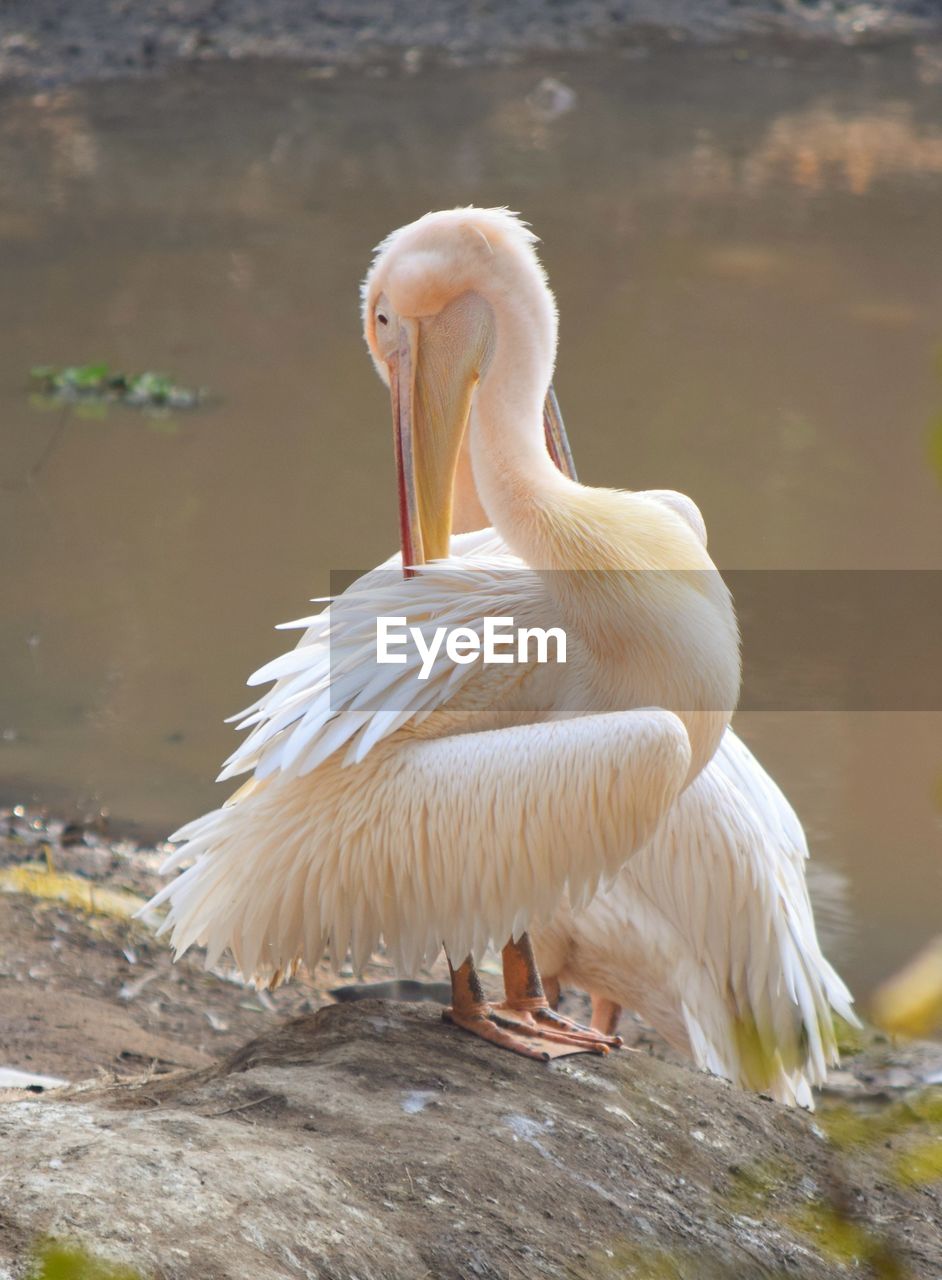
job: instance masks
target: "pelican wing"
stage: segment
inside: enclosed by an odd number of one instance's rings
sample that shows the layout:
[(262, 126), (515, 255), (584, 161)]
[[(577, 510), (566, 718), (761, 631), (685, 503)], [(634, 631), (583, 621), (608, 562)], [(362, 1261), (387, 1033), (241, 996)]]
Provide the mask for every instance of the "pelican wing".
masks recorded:
[(781, 856), (800, 869), (809, 857), (808, 843), (801, 821), (785, 795), (742, 740), (731, 729), (725, 735), (720, 749), (715, 756), (716, 765), (726, 779), (734, 785), (748, 801), (768, 836), (774, 843)]
[(786, 1102), (811, 1106), (810, 1085), (824, 1082), (827, 1066), (837, 1060), (833, 1013), (855, 1023), (850, 994), (820, 950), (803, 870), (807, 847), (797, 815), (749, 750), (729, 729), (714, 759), (682, 795), (648, 845), (623, 867), (609, 890), (601, 893), (581, 914), (559, 912), (544, 941), (536, 934), (538, 953), (563, 955), (562, 938), (569, 940), (569, 977), (598, 994), (636, 1010), (679, 1048), (689, 1048), (699, 1066)]
[[(547, 607), (539, 578), (508, 552), (492, 529), (453, 537), (451, 557), (421, 567), (413, 579), (403, 579), (398, 554), (358, 579), (319, 614), (282, 626), (306, 628), (296, 647), (250, 676), (250, 686), (275, 681), (273, 687), (236, 718), (239, 728), (253, 731), (225, 763), (219, 781), (251, 771), (260, 779), (280, 771), (298, 777), (310, 772), (345, 745), (348, 763), (358, 763), (377, 743), (411, 721), (421, 721), (456, 695), (472, 679), (479, 667), (445, 662), (441, 653), (427, 679), (418, 680), (421, 657), (414, 645), (403, 654), (403, 664), (377, 664), (377, 616), (404, 617), (407, 626), (419, 626), (428, 641), (437, 627), (465, 627), (482, 634), (484, 617), (512, 615), (534, 626)], [(190, 828), (183, 828), (172, 839), (186, 839)]]
[[(307, 620), (298, 647), (257, 672), (252, 683), (276, 682), (241, 719), (253, 731), (224, 768), (223, 778), (252, 770), (253, 776), (222, 808), (185, 826), (173, 838), (182, 845), (161, 870), (196, 860), (150, 904), (171, 903), (165, 926), (179, 952), (198, 941), (207, 946), (210, 965), (228, 946), (245, 974), (275, 980), (301, 955), (313, 966), (328, 943), (338, 965), (350, 947), (359, 968), (382, 937), (399, 966), (411, 972), (445, 946), (458, 959), (523, 932), (532, 918), (548, 915), (567, 885), (574, 900), (586, 900), (647, 839), (681, 790), (690, 766), (690, 742), (679, 718), (658, 708), (505, 726), (475, 732), (423, 727), (422, 722), (472, 688), (482, 668), (438, 660), (425, 681), (416, 680), (417, 656), (401, 667), (376, 665), (376, 614), (404, 617), (423, 628), (465, 626), (480, 633), (487, 616), (513, 616), (519, 626), (545, 624), (548, 605), (542, 582), (486, 530), (453, 539), (453, 555), (404, 580), (396, 556), (356, 582), (320, 614)], [(490, 687), (483, 701), (488, 717), (500, 721), (502, 710)], [(516, 664), (510, 682), (525, 678), (528, 667)]]
[(443, 942), (451, 957), (475, 956), (525, 930), (532, 918), (548, 915), (567, 885), (575, 898), (589, 895), (648, 839), (681, 790), (690, 764), (689, 740), (681, 721), (669, 711), (646, 709), (423, 739), (392, 739), (374, 749), (360, 764), (345, 767), (335, 754), (309, 776), (281, 773), (250, 782), (228, 805), (189, 827), (186, 852), (196, 863), (170, 884), (150, 904), (171, 903), (165, 925), (178, 952), (197, 942), (207, 946), (209, 965), (229, 946), (244, 974), (274, 981), (300, 957), (313, 967), (328, 943), (336, 965), (350, 948), (359, 969), (382, 936), (396, 963), (409, 973), (437, 954)]
[[(489, 528), (453, 536), (449, 558), (419, 567), (414, 578), (403, 580), (399, 553), (355, 581), (318, 614), (281, 625), (280, 629), (305, 628), (295, 648), (266, 664), (249, 678), (250, 687), (274, 681), (272, 688), (232, 720), (251, 733), (224, 764), (218, 780), (227, 780), (251, 771), (260, 779), (280, 772), (303, 777), (345, 745), (347, 763), (359, 763), (376, 744), (410, 722), (420, 722), (452, 699), (473, 679), (478, 669), (475, 664), (457, 665), (438, 657), (427, 680), (417, 680), (421, 660), (417, 648), (406, 653), (403, 665), (380, 665), (376, 663), (377, 615), (401, 617), (429, 637), (436, 627), (464, 627), (481, 636), (485, 617), (513, 616), (519, 626), (546, 626), (555, 624), (542, 578), (511, 553), (497, 531)], [(636, 495), (678, 512), (696, 530), (702, 529), (702, 518), (691, 500), (670, 490)], [(170, 837), (176, 841), (188, 838), (190, 826)]]
[[(660, 879), (660, 890), (690, 942), (685, 965), (689, 979), (681, 1010), (696, 1061), (704, 1067), (785, 1101), (811, 1106), (810, 1085), (825, 1083), (827, 1066), (838, 1060), (832, 1015), (855, 1021), (849, 992), (820, 951), (804, 874), (807, 847), (802, 832), (800, 846), (785, 833), (788, 826), (802, 831), (792, 809), (753, 757), (753, 785), (748, 796), (724, 775), (729, 756), (745, 750), (737, 740), (728, 751), (720, 750), (715, 773), (708, 769), (702, 785), (694, 787), (689, 803), (682, 799), (653, 843), (663, 840), (676, 860), (673, 890)], [(785, 806), (756, 810), (754, 799), (772, 800), (772, 787)]]

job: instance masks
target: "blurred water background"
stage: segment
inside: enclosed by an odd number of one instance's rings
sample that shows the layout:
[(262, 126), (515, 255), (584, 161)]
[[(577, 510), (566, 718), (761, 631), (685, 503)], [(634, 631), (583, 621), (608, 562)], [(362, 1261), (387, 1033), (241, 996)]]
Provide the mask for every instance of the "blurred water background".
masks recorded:
[[(222, 719), (249, 701), (245, 675), (286, 645), (273, 623), (301, 615), (335, 568), (369, 567), (395, 549), (397, 530), (387, 402), (359, 339), (357, 289), (372, 247), (387, 231), (432, 207), (493, 202), (521, 210), (537, 229), (562, 316), (558, 386), (582, 478), (591, 483), (684, 489), (703, 509), (716, 563), (734, 569), (942, 569), (942, 69), (902, 55), (821, 50), (792, 54), (679, 50), (498, 68), (359, 75), (270, 64), (189, 68), (160, 81), (115, 82), (0, 99), (0, 545), (3, 549), (0, 637), (0, 799), (80, 813), (107, 807), (116, 823), (156, 837), (223, 798), (211, 780), (234, 741)], [(862, 994), (938, 928), (942, 718), (938, 712), (749, 711), (737, 725), (799, 809), (824, 874), (848, 884), (842, 970)], [(128, 370), (159, 368), (214, 394), (207, 409), (167, 415), (113, 406), (100, 417), (40, 404), (29, 393), (30, 366), (101, 360)]]

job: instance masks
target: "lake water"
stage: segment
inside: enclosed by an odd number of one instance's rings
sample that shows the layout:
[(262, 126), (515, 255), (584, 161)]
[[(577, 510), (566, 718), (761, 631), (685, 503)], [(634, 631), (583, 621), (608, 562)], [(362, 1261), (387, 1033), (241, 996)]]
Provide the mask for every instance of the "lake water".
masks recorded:
[[(0, 101), (0, 543), (3, 549), (0, 717), (0, 799), (81, 811), (103, 807), (154, 835), (220, 801), (211, 779), (234, 741), (222, 718), (248, 702), (245, 675), (286, 645), (272, 624), (302, 614), (333, 568), (373, 565), (397, 544), (387, 400), (359, 338), (357, 287), (378, 239), (430, 207), (498, 202), (523, 211), (537, 229), (562, 316), (558, 388), (584, 481), (686, 490), (702, 507), (716, 563), (735, 569), (942, 569), (942, 65), (907, 53), (778, 56), (675, 50), (644, 59), (581, 60), (518, 67), (316, 79), (299, 66), (197, 68), (160, 82), (115, 83)], [(800, 810), (821, 867), (846, 878), (849, 923), (834, 953), (861, 995), (939, 928), (942, 714), (840, 711), (747, 712), (738, 726)], [(164, 419), (113, 407), (103, 419), (30, 405), (29, 367), (94, 360), (132, 371), (158, 368), (215, 393), (211, 408)]]

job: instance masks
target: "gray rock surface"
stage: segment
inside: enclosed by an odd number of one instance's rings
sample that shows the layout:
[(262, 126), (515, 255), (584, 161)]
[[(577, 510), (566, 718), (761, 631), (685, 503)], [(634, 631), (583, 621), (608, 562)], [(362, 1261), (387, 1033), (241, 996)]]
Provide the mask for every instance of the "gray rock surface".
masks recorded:
[(721, 1082), (637, 1052), (564, 1059), (545, 1067), (496, 1050), (444, 1024), (433, 1007), (365, 1001), (289, 1021), (208, 1068), (0, 1104), (0, 1275), (23, 1276), (32, 1239), (44, 1232), (77, 1240), (161, 1280), (283, 1280), (287, 1277), (374, 1280), (540, 1277), (750, 1277), (936, 1276), (942, 1272), (942, 1187), (897, 1178), (892, 1161), (938, 1132), (938, 1099), (922, 1094), (892, 1126), (827, 1136), (827, 1122), (733, 1090)]

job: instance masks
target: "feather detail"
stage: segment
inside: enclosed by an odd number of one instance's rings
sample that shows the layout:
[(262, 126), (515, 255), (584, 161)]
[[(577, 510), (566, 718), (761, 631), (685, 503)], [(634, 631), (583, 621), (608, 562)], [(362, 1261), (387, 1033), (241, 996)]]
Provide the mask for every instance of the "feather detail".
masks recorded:
[(804, 870), (809, 851), (800, 822), (781, 791), (732, 730), (728, 730), (715, 757), (678, 800), (650, 843), (624, 866), (610, 887), (581, 909), (565, 902), (550, 921), (532, 932), (542, 971), (635, 1011), (702, 1068), (790, 1104), (813, 1108), (812, 1086), (825, 1083), (827, 1068), (839, 1061), (832, 1017), (857, 1025), (850, 994), (820, 950)]
[(238, 720), (252, 731), (224, 765), (222, 779), (251, 771), (252, 777), (223, 807), (182, 828), (174, 838), (182, 844), (165, 866), (193, 864), (160, 892), (152, 905), (171, 905), (163, 926), (178, 953), (199, 942), (216, 958), (228, 947), (247, 976), (270, 982), (289, 970), (300, 955), (313, 968), (327, 947), (336, 966), (350, 953), (359, 968), (382, 937), (399, 967), (409, 973), (438, 954), (443, 940), (451, 956), (479, 955), (549, 914), (564, 891), (586, 902), (649, 837), (679, 794), (690, 768), (690, 744), (684, 724), (669, 711), (652, 708), (537, 721), (513, 707), (526, 707), (532, 666), (487, 668), (437, 659), (426, 681), (416, 682), (417, 661), (380, 667), (375, 661), (376, 615), (383, 610), (421, 628), (466, 626), (480, 635), (488, 616), (513, 616), (519, 626), (546, 626), (557, 616), (540, 577), (514, 558), (490, 529), (453, 539), (454, 554), (403, 580), (397, 556), (355, 582), (320, 614), (307, 618), (296, 648), (260, 668), (250, 683), (275, 682)]

